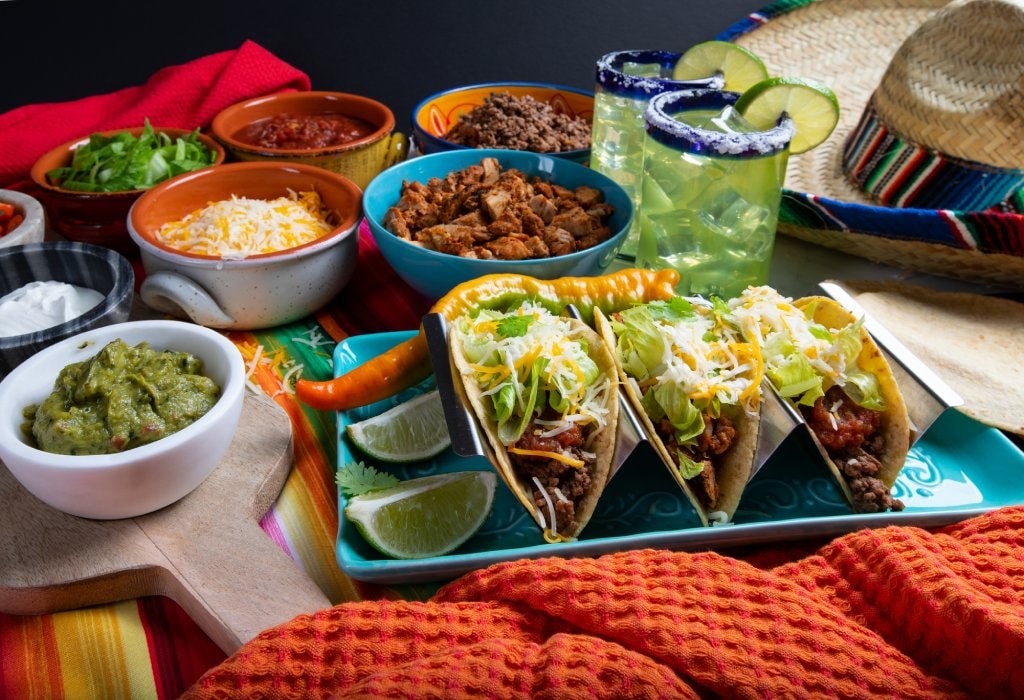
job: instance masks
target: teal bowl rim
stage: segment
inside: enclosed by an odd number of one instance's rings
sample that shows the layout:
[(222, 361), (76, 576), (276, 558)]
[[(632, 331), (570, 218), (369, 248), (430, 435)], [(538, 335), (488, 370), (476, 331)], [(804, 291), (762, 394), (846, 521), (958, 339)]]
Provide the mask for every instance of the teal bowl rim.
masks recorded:
[[(621, 186), (605, 175), (579, 163), (547, 154), (501, 149), (465, 149), (422, 155), (402, 162), (384, 171), (370, 182), (363, 194), (363, 216), (383, 256), (394, 269), (388, 250), (394, 243), (404, 254), (417, 257), (424, 263), (441, 265), (457, 256), (424, 248), (399, 238), (386, 229), (381, 221), (386, 211), (398, 201), (402, 181), (416, 180), (424, 183), (431, 177), (442, 177), (448, 173), (463, 169), (487, 157), (497, 158), (504, 168), (513, 167), (534, 175), (557, 170), (575, 172), (605, 193), (605, 200), (614, 199), (616, 221), (618, 225), (610, 238), (594, 247), (561, 256), (520, 260), (467, 260), (473, 268), (494, 265), (498, 269), (478, 272), (477, 276), (488, 274), (530, 274), (529, 270), (544, 264), (552, 264), (570, 267), (589, 257), (602, 257), (602, 253), (618, 249), (624, 242), (635, 214), (633, 201)], [(410, 176), (409, 171), (414, 168), (423, 169), (434, 173)], [(451, 161), (450, 167), (433, 167), (434, 160), (443, 163)], [(414, 270), (396, 271), (402, 278)], [(380, 241), (384, 235), (391, 237), (382, 246)], [(383, 192), (384, 183), (388, 183), (389, 191)], [(533, 163), (536, 167), (529, 167), (526, 162)], [(558, 176), (552, 180), (560, 184)]]

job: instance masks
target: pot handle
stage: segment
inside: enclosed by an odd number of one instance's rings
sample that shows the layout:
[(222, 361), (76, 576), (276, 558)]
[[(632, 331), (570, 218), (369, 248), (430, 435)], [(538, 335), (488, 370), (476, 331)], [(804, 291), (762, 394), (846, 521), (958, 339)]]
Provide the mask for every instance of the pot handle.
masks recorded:
[(158, 271), (146, 276), (139, 289), (140, 296), (147, 305), (155, 310), (179, 316), (186, 316), (198, 324), (213, 328), (227, 328), (234, 325), (235, 320), (223, 311), (218, 304), (204, 288), (185, 276), (170, 271)]

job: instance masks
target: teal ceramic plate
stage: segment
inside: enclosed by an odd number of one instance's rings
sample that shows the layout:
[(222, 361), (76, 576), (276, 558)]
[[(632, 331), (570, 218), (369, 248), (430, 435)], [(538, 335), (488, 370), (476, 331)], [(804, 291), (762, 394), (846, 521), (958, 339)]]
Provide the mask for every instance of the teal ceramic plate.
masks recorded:
[[(731, 526), (699, 527), (697, 516), (662, 464), (650, 453), (634, 453), (608, 485), (595, 513), (579, 541), (554, 545), (545, 543), (536, 524), (500, 480), (491, 514), (477, 534), (451, 555), (418, 560), (395, 560), (384, 557), (368, 546), (353, 526), (340, 516), (336, 552), (340, 568), (353, 579), (383, 583), (439, 582), (500, 561), (549, 556), (591, 556), (633, 548), (652, 547), (678, 550), (723, 549), (735, 546), (833, 536), (863, 528), (896, 524), (932, 527), (951, 523), (1003, 506), (1024, 503), (1024, 486), (1018, 477), (1024, 468), (1024, 454), (998, 431), (952, 410), (945, 412), (913, 448), (892, 492), (907, 505), (902, 513), (853, 514), (812, 446), (802, 443), (798, 432), (785, 442), (748, 484)], [(338, 465), (360, 460), (403, 479), (440, 472), (491, 469), (489, 462), (481, 457), (463, 458), (448, 450), (430, 461), (398, 466), (375, 463), (357, 451), (345, 436), (345, 425), (377, 414), (434, 386), (431, 380), (384, 401), (338, 414)], [(337, 345), (333, 361), (337, 376), (410, 337), (411, 331), (354, 336)], [(339, 514), (343, 511), (347, 500), (339, 493)]]

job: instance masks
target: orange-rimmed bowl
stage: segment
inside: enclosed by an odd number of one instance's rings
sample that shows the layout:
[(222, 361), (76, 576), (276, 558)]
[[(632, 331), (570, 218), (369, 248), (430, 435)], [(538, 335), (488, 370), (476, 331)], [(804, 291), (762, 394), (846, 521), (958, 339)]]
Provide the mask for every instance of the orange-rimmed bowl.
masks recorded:
[[(300, 91), (279, 93), (251, 99), (229, 106), (216, 115), (211, 123), (211, 133), (226, 149), (232, 159), (240, 161), (268, 161), (297, 163), (316, 166), (341, 174), (362, 188), (380, 171), (406, 156), (407, 138), (396, 131), (393, 112), (383, 103), (363, 96), (339, 92), (319, 91)], [(280, 115), (309, 116), (340, 115), (364, 120), (374, 127), (372, 133), (340, 145), (306, 148), (277, 148), (258, 146), (246, 139), (246, 131), (251, 125)]]
[[(135, 201), (147, 190), (139, 189), (114, 192), (83, 192), (64, 189), (52, 183), (46, 174), (53, 169), (70, 165), (75, 150), (89, 142), (91, 134), (60, 145), (40, 157), (31, 168), (30, 177), (39, 190), (35, 193), (44, 206), (49, 226), (62, 237), (68, 240), (104, 246), (132, 256), (137, 253), (127, 232), (127, 215)], [(213, 165), (224, 163), (226, 151), (211, 137), (200, 133), (197, 138), (214, 153)], [(166, 134), (173, 139), (189, 135), (194, 130), (153, 126), (154, 132)], [(95, 132), (106, 137), (125, 132), (137, 136), (143, 132), (144, 127)]]
[[(351, 279), (358, 255), (358, 226), (361, 220), (361, 190), (349, 180), (336, 173), (311, 165), (273, 162), (250, 162), (226, 164), (178, 176), (146, 192), (131, 209), (128, 220), (129, 234), (138, 247), (146, 274), (138, 294), (149, 307), (213, 328), (245, 330), (278, 326), (311, 314), (335, 297)], [(325, 207), (334, 213), (336, 228), (318, 239), (293, 248), (236, 259), (190, 253), (165, 244), (156, 237), (162, 224), (179, 220), (213, 202), (237, 197), (271, 199), (307, 191), (317, 191)]]
[[(424, 154), (470, 148), (445, 139), (444, 135), (456, 124), (461, 116), (484, 104), (485, 100), (494, 94), (507, 92), (514, 97), (530, 96), (540, 102), (550, 104), (555, 111), (592, 122), (594, 103), (594, 93), (570, 87), (552, 84), (529, 82), (509, 82), (505, 83), (485, 83), (455, 88), (434, 94), (421, 101), (412, 111), (413, 138), (419, 151)], [(586, 164), (589, 160), (590, 148), (546, 154)]]

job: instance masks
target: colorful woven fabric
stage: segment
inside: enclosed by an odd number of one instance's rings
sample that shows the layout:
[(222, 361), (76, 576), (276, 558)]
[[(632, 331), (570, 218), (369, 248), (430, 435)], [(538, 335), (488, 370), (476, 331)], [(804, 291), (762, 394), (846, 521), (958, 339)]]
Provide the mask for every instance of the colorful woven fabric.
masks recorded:
[(381, 601), (342, 604), (267, 630), (201, 679), (184, 698), (321, 697), (588, 697), (894, 697), (902, 698), (1023, 697), (1024, 689), (1024, 508), (1009, 508), (935, 532), (899, 527), (862, 531), (839, 538), (806, 557), (768, 569), (717, 553), (676, 553), (654, 550), (628, 551), (595, 559), (519, 561), (496, 565), (448, 584), (429, 602)]
[(879, 115), (872, 100), (867, 106), (856, 129), (849, 136), (843, 150), (843, 169), (848, 177), (881, 204), (889, 206), (980, 211), (1000, 204), (1024, 185), (1024, 170), (1008, 169), (957, 159), (903, 138), (892, 130)]

